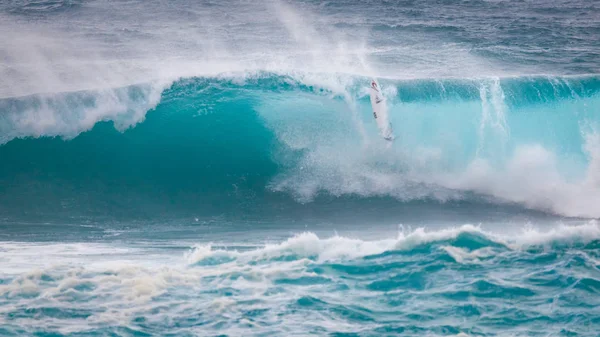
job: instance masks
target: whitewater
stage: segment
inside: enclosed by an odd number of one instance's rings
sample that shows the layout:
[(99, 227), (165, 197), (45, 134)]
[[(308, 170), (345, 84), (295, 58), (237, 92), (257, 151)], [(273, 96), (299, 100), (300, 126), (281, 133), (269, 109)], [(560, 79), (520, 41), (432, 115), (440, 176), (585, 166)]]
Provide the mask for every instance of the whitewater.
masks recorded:
[[(600, 320), (600, 7), (594, 2), (561, 0), (550, 3), (523, 1), (300, 1), (193, 1), (17, 0), (0, 3), (0, 336), (598, 336)], [(380, 137), (368, 97), (371, 77), (380, 83), (396, 138), (391, 145)]]

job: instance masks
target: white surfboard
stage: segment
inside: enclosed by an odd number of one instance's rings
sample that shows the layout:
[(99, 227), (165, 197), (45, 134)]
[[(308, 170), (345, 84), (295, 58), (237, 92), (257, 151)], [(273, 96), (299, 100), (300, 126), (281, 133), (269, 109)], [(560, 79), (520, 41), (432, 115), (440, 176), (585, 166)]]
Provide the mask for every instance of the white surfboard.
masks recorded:
[(384, 139), (388, 141), (393, 141), (394, 137), (392, 127), (389, 121), (387, 108), (385, 100), (381, 92), (379, 85), (375, 79), (372, 79), (371, 83), (370, 92), (370, 98), (374, 117), (376, 121), (381, 134)]

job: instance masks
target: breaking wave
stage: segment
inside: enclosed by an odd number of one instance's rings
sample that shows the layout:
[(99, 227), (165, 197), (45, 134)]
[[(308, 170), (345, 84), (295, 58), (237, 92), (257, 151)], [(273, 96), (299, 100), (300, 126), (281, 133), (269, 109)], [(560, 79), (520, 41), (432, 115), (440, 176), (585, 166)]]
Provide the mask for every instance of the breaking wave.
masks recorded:
[(113, 89), (15, 97), (0, 99), (0, 156), (7, 165), (0, 167), (0, 187), (5, 208), (20, 200), (38, 200), (35, 207), (55, 207), (94, 210), (99, 203), (134, 208), (133, 203), (166, 204), (202, 203), (202, 195), (221, 204), (254, 203), (281, 194), (306, 204), (321, 195), (358, 198), (391, 197), (403, 202), (418, 200), (435, 203), (475, 199), (486, 202), (516, 204), (523, 207), (573, 217), (600, 217), (600, 95), (600, 80), (597, 76), (461, 79), (381, 80), (397, 139), (390, 148), (380, 139), (370, 111), (364, 77), (342, 74), (253, 72), (184, 79), (171, 83), (151, 83)]

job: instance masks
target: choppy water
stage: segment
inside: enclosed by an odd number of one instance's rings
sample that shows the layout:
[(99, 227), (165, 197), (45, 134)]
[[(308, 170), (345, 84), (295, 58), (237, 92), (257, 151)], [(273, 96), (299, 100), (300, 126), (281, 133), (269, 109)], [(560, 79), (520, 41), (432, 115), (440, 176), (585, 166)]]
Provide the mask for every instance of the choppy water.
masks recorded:
[(264, 245), (221, 239), (222, 243), (197, 244), (188, 250), (190, 242), (153, 240), (103, 243), (16, 242), (3, 244), (3, 265), (1, 310), (3, 335), (169, 335), (184, 336), (207, 335), (400, 335), (407, 336), (436, 335), (500, 336), (511, 335), (544, 336), (597, 335), (600, 280), (599, 228), (596, 222), (572, 226), (561, 226), (548, 231), (529, 229), (513, 235), (495, 235), (472, 225), (451, 229), (406, 231), (386, 239), (368, 240), (338, 236), (320, 237), (310, 231)]
[[(531, 2), (521, 1), (414, 2), (294, 1), (203, 1), (14, 1), (0, 3), (0, 202), (0, 336), (214, 336), (218, 335), (597, 336), (600, 329), (600, 224), (600, 160), (600, 7), (592, 1)], [(371, 115), (367, 88), (371, 76), (379, 77), (397, 138), (391, 147), (381, 139)]]

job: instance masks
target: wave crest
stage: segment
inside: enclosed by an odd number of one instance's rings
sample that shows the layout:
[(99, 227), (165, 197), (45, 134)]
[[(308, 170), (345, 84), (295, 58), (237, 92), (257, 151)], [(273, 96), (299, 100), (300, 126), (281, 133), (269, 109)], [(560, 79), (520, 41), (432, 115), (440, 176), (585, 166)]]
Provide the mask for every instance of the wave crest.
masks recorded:
[(436, 230), (421, 228), (402, 230), (395, 239), (368, 241), (335, 235), (329, 238), (319, 238), (315, 233), (307, 232), (298, 234), (280, 243), (270, 244), (243, 251), (215, 249), (210, 245), (195, 245), (184, 257), (189, 265), (211, 265), (225, 263), (250, 263), (307, 259), (321, 263), (344, 260), (372, 259), (397, 252), (404, 254), (417, 254), (434, 250), (443, 250), (453, 257), (459, 264), (469, 259), (476, 259), (512, 250), (527, 250), (541, 248), (561, 248), (585, 245), (600, 240), (600, 226), (595, 220), (578, 225), (561, 225), (550, 228), (540, 228), (526, 227), (512, 234), (500, 234), (482, 229), (480, 226), (468, 225)]

